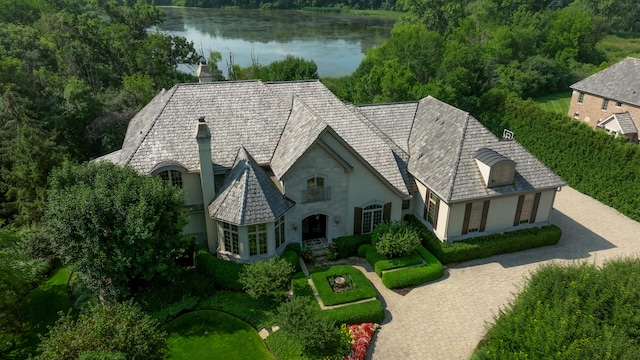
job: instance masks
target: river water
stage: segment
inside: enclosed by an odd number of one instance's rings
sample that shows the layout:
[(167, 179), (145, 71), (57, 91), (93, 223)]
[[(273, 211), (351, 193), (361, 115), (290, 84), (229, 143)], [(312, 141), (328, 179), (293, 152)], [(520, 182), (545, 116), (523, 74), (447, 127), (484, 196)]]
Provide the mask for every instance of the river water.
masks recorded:
[[(349, 75), (358, 67), (367, 49), (381, 44), (389, 37), (394, 20), (369, 17), (292, 11), (229, 10), (190, 8), (174, 8), (162, 7), (167, 16), (165, 22), (154, 29), (168, 34), (183, 36), (193, 42), (198, 51), (207, 55), (213, 50), (222, 53), (222, 60), (218, 65), (226, 77), (228, 64), (233, 63), (245, 67), (256, 61), (263, 65), (283, 59), (287, 54), (313, 61), (317, 64), (319, 77), (335, 77)], [(195, 66), (181, 66), (182, 71), (195, 73)]]

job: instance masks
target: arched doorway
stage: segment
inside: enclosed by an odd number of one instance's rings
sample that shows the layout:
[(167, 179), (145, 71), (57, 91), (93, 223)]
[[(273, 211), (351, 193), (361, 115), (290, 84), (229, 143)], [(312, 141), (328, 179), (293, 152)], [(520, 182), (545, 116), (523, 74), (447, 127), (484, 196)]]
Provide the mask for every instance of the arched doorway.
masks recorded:
[(303, 241), (315, 239), (321, 239), (326, 238), (327, 232), (327, 216), (322, 214), (317, 214), (306, 217), (302, 221), (302, 239)]

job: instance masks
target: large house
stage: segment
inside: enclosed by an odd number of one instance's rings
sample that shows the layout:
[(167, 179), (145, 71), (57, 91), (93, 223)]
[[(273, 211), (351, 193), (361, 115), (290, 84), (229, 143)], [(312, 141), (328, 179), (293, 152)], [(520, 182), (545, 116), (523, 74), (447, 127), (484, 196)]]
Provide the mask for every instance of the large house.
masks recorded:
[(362, 106), (344, 104), (319, 81), (280, 82), (268, 83), (257, 81), (229, 82), (225, 81), (177, 85), (159, 94), (130, 121), (122, 149), (101, 158), (118, 164), (131, 166), (141, 173), (160, 177), (184, 189), (190, 220), (184, 231), (195, 236), (221, 257), (238, 261), (249, 261), (280, 254), (287, 242), (330, 241), (336, 237), (370, 232), (381, 221), (402, 219), (405, 214), (416, 214), (442, 241), (453, 241), (479, 235), (548, 224), (556, 193), (565, 183), (514, 140), (499, 139), (468, 113), (430, 97), (415, 102)]
[(638, 130), (640, 126), (640, 59), (629, 57), (591, 76), (571, 85), (573, 91), (569, 109), (569, 116), (582, 120), (594, 128), (600, 128), (616, 136), (625, 136), (630, 142), (638, 143)]

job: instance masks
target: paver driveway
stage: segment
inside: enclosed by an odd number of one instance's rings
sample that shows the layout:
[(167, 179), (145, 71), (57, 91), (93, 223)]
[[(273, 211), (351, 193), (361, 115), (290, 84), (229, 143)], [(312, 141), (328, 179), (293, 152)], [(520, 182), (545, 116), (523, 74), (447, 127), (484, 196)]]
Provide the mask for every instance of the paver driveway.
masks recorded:
[[(636, 256), (640, 250), (640, 223), (631, 220), (616, 211), (566, 186), (557, 194), (552, 221), (563, 229), (563, 235), (558, 245), (509, 254), (464, 263), (447, 269), (444, 276), (440, 281), (415, 288), (404, 296), (388, 290), (378, 281), (376, 285), (389, 311), (388, 318), (378, 331), (369, 358), (378, 360), (395, 359), (445, 360), (468, 359), (486, 331), (487, 327), (500, 309), (504, 308), (522, 286), (530, 273), (544, 262), (590, 261), (600, 264), (607, 259), (629, 255)], [(369, 278), (376, 281), (375, 274)]]

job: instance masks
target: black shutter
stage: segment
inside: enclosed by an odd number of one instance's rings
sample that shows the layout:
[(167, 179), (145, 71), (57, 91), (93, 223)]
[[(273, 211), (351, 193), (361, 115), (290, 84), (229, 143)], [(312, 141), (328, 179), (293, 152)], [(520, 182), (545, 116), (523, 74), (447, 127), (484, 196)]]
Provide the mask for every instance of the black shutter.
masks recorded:
[(536, 217), (537, 212), (541, 195), (541, 193), (536, 193), (535, 196), (533, 206), (531, 212), (531, 217), (530, 215), (529, 223), (535, 223)]
[(382, 216), (383, 221), (389, 222), (391, 217), (391, 207), (392, 203), (391, 202), (387, 202), (389, 203), (384, 204), (383, 209), (383, 218)]
[(462, 235), (464, 235), (468, 233), (468, 228), (470, 216), (472, 208), (472, 203), (467, 203), (466, 205), (465, 212), (462, 229)]
[(434, 212), (433, 219), (433, 223), (432, 225), (434, 230), (436, 230), (437, 225), (438, 221), (438, 215), (439, 211), (440, 199), (438, 198), (436, 198), (436, 202)]
[(518, 202), (514, 219), (513, 226), (518, 226), (520, 223), (520, 218), (525, 195), (520, 195), (522, 196), (519, 196)]
[(483, 206), (482, 215), (480, 227), (479, 231), (481, 232), (485, 231), (488, 214), (489, 207), (490, 203), (490, 200), (485, 200)]
[(362, 213), (363, 209), (359, 207), (355, 207), (354, 210), (354, 222), (353, 220), (354, 226), (353, 233), (356, 234), (361, 234), (362, 226)]

